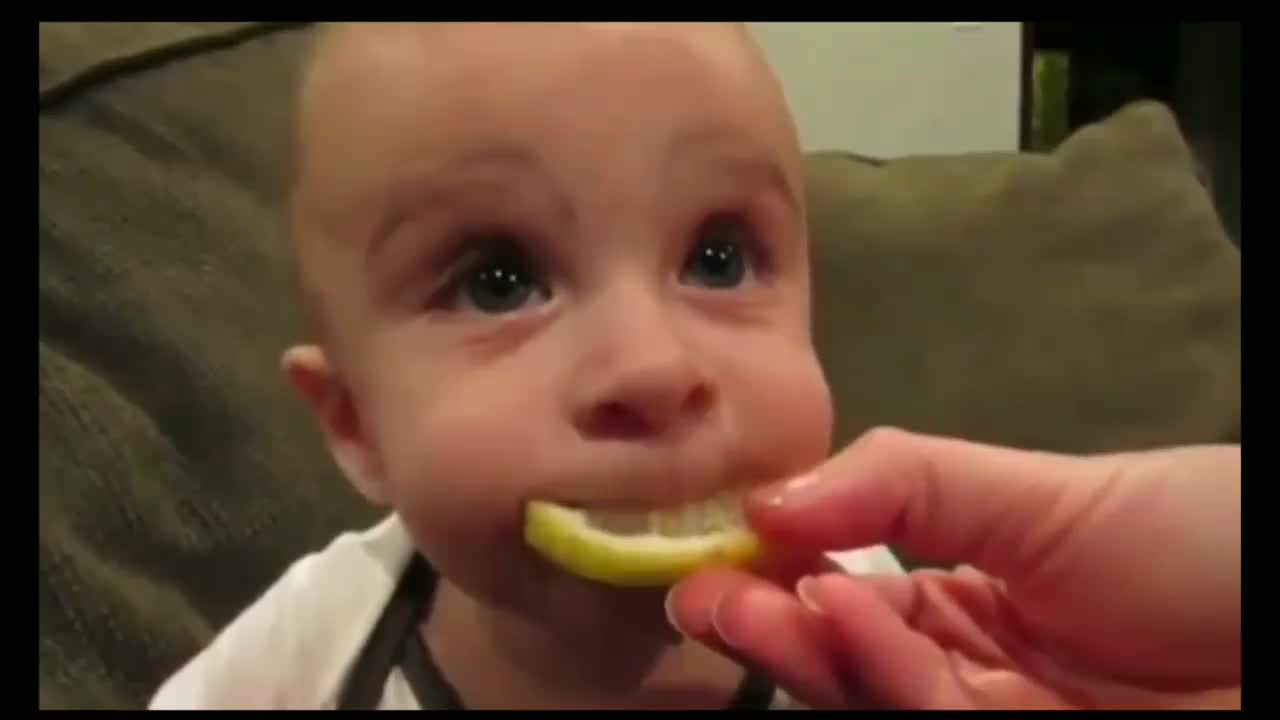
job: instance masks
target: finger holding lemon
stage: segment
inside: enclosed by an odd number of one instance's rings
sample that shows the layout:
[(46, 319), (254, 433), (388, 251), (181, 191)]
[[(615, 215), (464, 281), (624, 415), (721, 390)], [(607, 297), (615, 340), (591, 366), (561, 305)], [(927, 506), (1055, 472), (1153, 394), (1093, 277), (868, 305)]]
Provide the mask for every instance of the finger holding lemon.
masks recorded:
[[(1107, 456), (1079, 457), (1013, 450), (887, 430), (864, 437), (811, 476), (741, 497), (725, 496), (664, 513), (606, 514), (534, 502), (527, 513), (526, 539), (554, 563), (579, 576), (618, 586), (670, 586), (669, 613), (683, 633), (733, 657), (763, 667), (796, 696), (815, 707), (883, 706), (907, 708), (1177, 708), (1238, 706), (1240, 695), (1240, 446), (1191, 447)], [(958, 569), (861, 576), (832, 571), (827, 552), (885, 543)], [(791, 558), (790, 565), (761, 572), (763, 559)]]
[(1240, 446), (1200, 446), (1103, 456), (1079, 457), (1007, 449), (896, 431), (876, 431), (845, 449), (808, 479), (762, 490), (746, 498), (746, 516), (765, 547), (786, 547), (788, 556), (818, 558), (829, 551), (889, 542), (916, 557), (959, 567), (900, 575), (855, 576), (829, 572), (819, 563), (799, 583), (783, 585), (731, 567), (702, 568), (675, 584), (667, 602), (674, 623), (688, 636), (763, 668), (797, 697), (815, 707), (851, 707), (870, 699), (878, 706), (900, 708), (1175, 708), (1240, 706)]

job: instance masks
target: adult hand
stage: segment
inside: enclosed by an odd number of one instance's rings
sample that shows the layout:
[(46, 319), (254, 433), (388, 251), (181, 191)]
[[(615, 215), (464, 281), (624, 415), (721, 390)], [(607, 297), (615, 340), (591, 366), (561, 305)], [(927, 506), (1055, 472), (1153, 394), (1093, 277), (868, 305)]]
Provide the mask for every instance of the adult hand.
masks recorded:
[[(1118, 708), (1239, 707), (1241, 664), (1241, 473), (1239, 446), (1202, 446), (1102, 456), (1078, 457), (1006, 449), (891, 430), (874, 430), (808, 476), (759, 491), (748, 500), (747, 515), (768, 548), (786, 549), (771, 578), (714, 568), (694, 574), (671, 590), (668, 613), (684, 634), (772, 674), (797, 699), (819, 709), (870, 704), (898, 708)], [(825, 551), (893, 544), (914, 557), (961, 567), (891, 576), (849, 576), (818, 563)]]

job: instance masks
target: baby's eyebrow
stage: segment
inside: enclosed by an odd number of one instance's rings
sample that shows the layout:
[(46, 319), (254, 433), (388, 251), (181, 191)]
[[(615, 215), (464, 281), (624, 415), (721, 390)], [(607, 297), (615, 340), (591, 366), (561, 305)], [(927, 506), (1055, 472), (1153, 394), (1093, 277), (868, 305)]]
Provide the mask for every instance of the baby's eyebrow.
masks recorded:
[(791, 211), (797, 213), (801, 213), (801, 204), (792, 184), (778, 163), (754, 157), (736, 157), (728, 155), (718, 160), (719, 166), (732, 175), (750, 179), (768, 188), (781, 197)]
[[(455, 153), (428, 165), (418, 165), (394, 177), (391, 181), (365, 249), (366, 263), (373, 263), (400, 226), (412, 216), (429, 211), (433, 206), (447, 206), (459, 190), (459, 178), (477, 170), (516, 172), (541, 176), (547, 188), (556, 188), (557, 184), (536, 153), (518, 143), (498, 142)], [(713, 125), (697, 127), (675, 136), (666, 149), (665, 161), (669, 166), (694, 161), (712, 163), (718, 170), (758, 182), (779, 194), (793, 211), (800, 212), (801, 204), (795, 185), (776, 158), (764, 145), (728, 128)], [(561, 212), (572, 218), (574, 211), (565, 194), (556, 192)]]
[(795, 185), (776, 158), (775, 154), (767, 151), (765, 146), (720, 126), (703, 126), (676, 136), (667, 148), (667, 163), (674, 164), (690, 157), (709, 158), (718, 168), (734, 175), (757, 180), (779, 194), (793, 211), (800, 212), (801, 204)]
[[(433, 163), (417, 166), (396, 176), (388, 185), (389, 189), (366, 249), (366, 259), (370, 261), (376, 258), (389, 238), (394, 236), (396, 229), (410, 217), (436, 206), (447, 205), (459, 191), (459, 178), (477, 170), (512, 171), (543, 176), (550, 187), (555, 184), (535, 153), (516, 143), (496, 143), (452, 154)], [(565, 211), (572, 211), (566, 204)]]

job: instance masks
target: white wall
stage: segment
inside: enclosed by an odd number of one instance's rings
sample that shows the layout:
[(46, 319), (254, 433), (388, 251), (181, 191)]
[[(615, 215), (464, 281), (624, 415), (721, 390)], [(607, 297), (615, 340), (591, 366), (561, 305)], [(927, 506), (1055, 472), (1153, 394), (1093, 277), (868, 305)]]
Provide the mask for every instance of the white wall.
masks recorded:
[(1017, 149), (1020, 86), (1021, 23), (869, 22), (865, 23), (752, 23), (748, 24), (779, 75), (796, 120), (804, 150), (840, 149), (880, 157), (925, 153), (951, 153)]

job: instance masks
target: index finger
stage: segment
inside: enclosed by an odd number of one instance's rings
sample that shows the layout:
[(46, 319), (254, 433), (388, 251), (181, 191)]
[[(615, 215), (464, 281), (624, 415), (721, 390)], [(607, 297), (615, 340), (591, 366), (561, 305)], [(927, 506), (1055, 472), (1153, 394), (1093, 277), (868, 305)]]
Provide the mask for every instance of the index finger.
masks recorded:
[(899, 546), (912, 556), (943, 563), (968, 563), (1000, 577), (1014, 576), (1067, 535), (1100, 489), (1116, 459), (1079, 457), (999, 447), (890, 429), (871, 430), (808, 476), (754, 492), (747, 500), (748, 519), (766, 542), (789, 548), (789, 552), (819, 553), (887, 544)]

